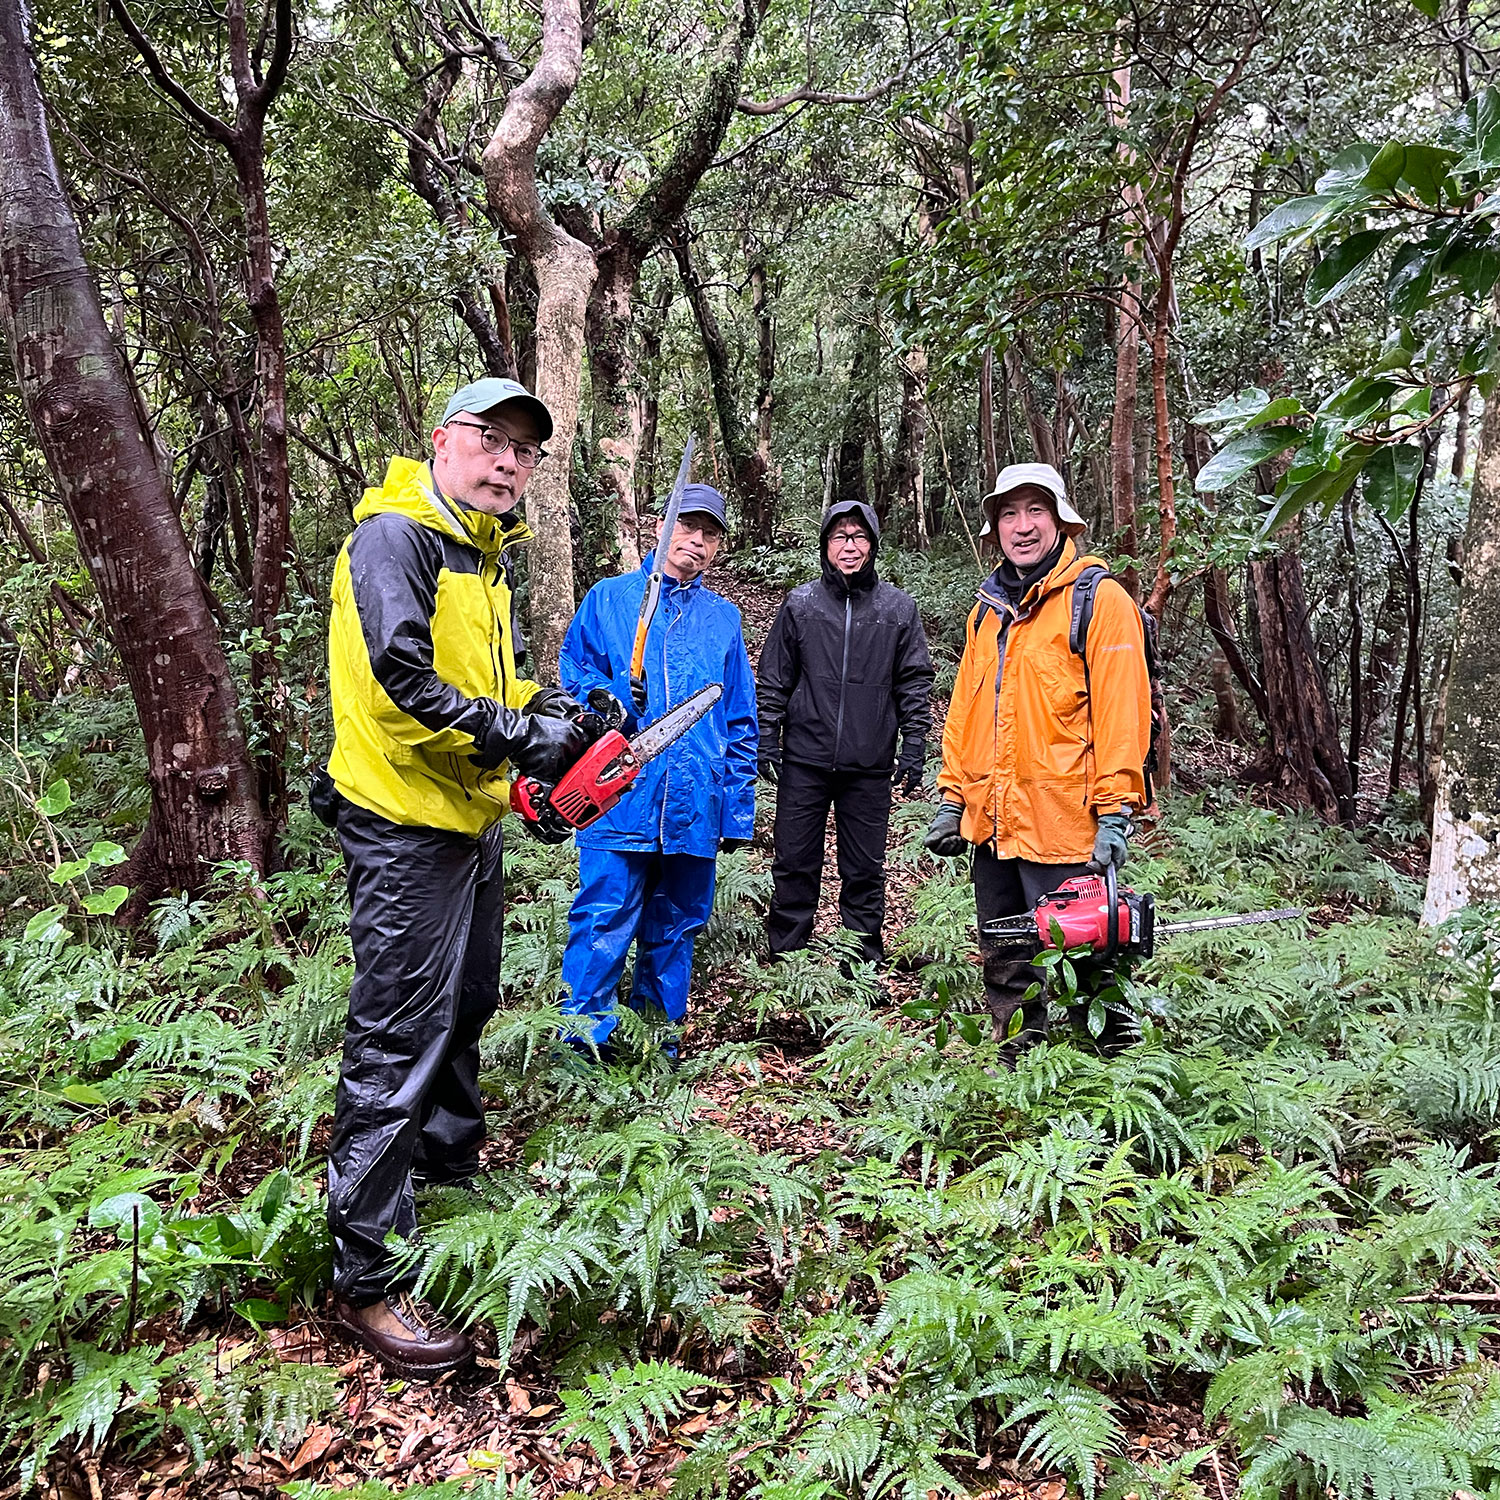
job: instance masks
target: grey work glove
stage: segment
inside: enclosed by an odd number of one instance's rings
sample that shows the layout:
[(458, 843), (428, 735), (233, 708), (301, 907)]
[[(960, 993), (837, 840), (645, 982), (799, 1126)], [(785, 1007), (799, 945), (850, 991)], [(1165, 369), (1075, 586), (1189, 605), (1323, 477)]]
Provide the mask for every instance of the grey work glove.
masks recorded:
[(1111, 867), (1117, 869), (1125, 863), (1128, 853), (1128, 841), (1134, 830), (1129, 813), (1111, 813), (1099, 816), (1091, 864), (1101, 872)]
[(961, 804), (945, 800), (934, 817), (923, 839), (924, 846), (933, 854), (943, 857), (956, 857), (962, 855), (968, 846), (960, 831), (963, 809)]
[(758, 777), (773, 786), (778, 785), (780, 770), (780, 761), (773, 756), (762, 753), (758, 761)]

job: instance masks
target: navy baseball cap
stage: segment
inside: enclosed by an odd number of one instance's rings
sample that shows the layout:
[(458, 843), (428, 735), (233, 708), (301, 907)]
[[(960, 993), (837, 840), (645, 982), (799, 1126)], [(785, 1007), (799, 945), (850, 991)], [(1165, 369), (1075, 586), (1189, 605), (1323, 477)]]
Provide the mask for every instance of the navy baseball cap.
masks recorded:
[(547, 406), (517, 381), (501, 378), (485, 378), (460, 388), (450, 399), (443, 414), (443, 426), (462, 413), (481, 414), (504, 404), (515, 403), (529, 414), (537, 424), (540, 440), (544, 442), (552, 436), (554, 428), (553, 420)]
[(695, 483), (684, 486), (679, 511), (679, 519), (693, 513), (709, 515), (715, 519), (723, 530), (727, 532), (728, 528), (724, 497), (720, 491), (708, 484)]

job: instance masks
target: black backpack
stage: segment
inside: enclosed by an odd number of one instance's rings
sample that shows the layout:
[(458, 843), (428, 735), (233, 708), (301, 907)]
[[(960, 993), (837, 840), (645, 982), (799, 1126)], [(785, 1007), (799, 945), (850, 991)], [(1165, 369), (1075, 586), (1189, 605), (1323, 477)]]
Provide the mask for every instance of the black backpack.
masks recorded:
[[(1146, 665), (1150, 687), (1151, 723), (1149, 747), (1143, 767), (1147, 808), (1155, 801), (1155, 788), (1169, 776), (1168, 748), (1170, 741), (1163, 684), (1158, 621), (1131, 599), (1142, 621)], [(1083, 662), (1086, 691), (1089, 687), (1089, 671), (1086, 654), (1087, 634), (1092, 617), (1097, 589), (1102, 579), (1115, 577), (1105, 565), (1091, 564), (1081, 570), (1073, 585), (1072, 611), (1069, 634), (1069, 648)]]

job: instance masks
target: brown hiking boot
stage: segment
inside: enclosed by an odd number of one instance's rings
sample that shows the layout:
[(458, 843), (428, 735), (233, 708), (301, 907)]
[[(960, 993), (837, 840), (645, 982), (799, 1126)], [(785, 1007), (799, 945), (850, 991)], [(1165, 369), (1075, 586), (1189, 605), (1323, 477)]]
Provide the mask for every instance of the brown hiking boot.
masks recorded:
[(387, 1370), (409, 1379), (429, 1379), (467, 1363), (473, 1353), (470, 1339), (460, 1331), (448, 1328), (407, 1294), (402, 1293), (360, 1309), (336, 1294), (332, 1314), (334, 1324), (345, 1337), (373, 1352)]

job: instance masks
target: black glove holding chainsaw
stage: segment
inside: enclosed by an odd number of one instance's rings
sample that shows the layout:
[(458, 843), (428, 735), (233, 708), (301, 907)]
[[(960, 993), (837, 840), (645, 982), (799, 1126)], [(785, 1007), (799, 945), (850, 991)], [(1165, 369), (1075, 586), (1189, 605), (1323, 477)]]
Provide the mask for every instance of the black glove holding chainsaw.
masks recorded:
[(914, 797), (921, 789), (924, 776), (926, 743), (924, 739), (912, 738), (903, 738), (900, 754), (896, 762), (893, 780), (893, 790), (900, 790), (906, 797)]
[(944, 800), (923, 838), (924, 846), (932, 853), (941, 857), (956, 857), (963, 854), (968, 846), (960, 831), (963, 809), (962, 804)]
[(517, 774), (531, 777), (551, 787), (575, 763), (593, 741), (587, 731), (573, 718), (528, 712), (501, 711), (487, 739), (484, 756), (473, 757), (492, 767), (507, 759)]
[(1090, 864), (1101, 872), (1111, 867), (1117, 870), (1125, 863), (1128, 853), (1128, 842), (1134, 830), (1133, 824), (1127, 812), (1100, 815)]
[(631, 696), (637, 715), (645, 715), (648, 703), (648, 690), (644, 679), (631, 679)]
[(576, 718), (583, 710), (582, 705), (561, 687), (541, 687), (527, 702), (523, 711), (528, 714), (552, 717)]

